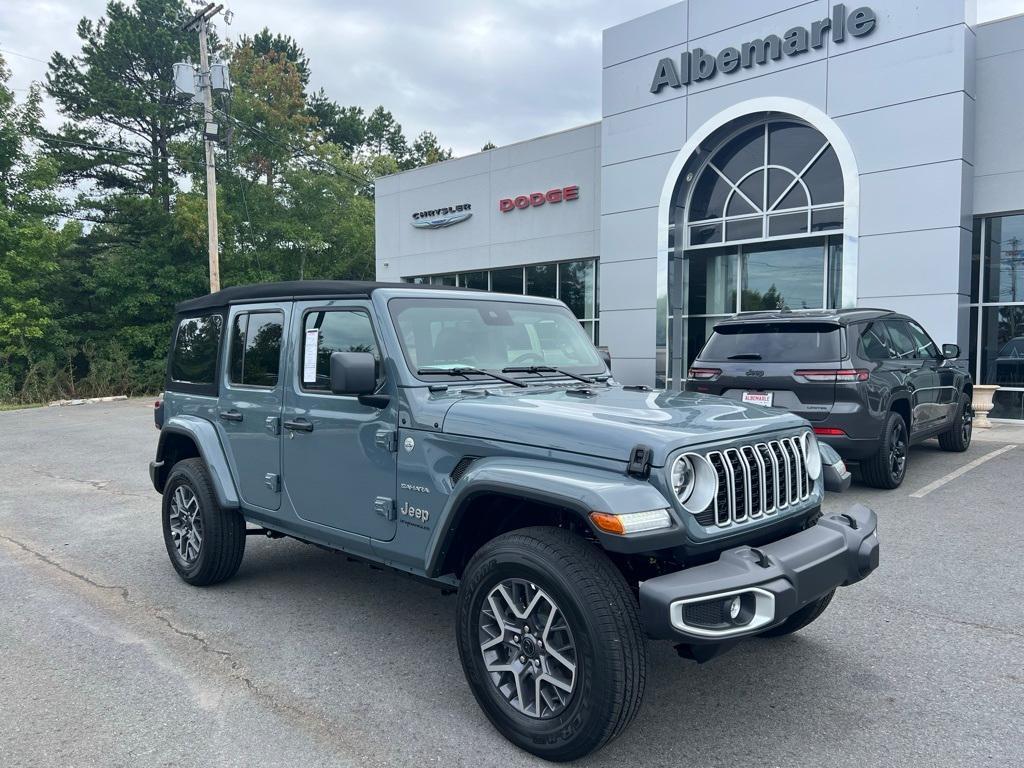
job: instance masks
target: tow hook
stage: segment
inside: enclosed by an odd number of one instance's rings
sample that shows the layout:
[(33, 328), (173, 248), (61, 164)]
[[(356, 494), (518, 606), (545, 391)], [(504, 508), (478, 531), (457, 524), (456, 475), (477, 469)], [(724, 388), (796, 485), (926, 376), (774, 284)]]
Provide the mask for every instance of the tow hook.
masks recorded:
[(852, 515), (845, 513), (840, 513), (838, 517), (846, 520), (848, 524), (851, 529), (856, 530), (860, 527), (856, 520)]

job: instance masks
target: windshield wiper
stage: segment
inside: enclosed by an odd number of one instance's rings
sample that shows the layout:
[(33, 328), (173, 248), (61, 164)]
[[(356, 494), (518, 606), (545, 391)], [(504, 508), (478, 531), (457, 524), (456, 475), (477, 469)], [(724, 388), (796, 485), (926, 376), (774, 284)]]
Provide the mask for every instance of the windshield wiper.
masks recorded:
[(555, 367), (543, 365), (535, 366), (518, 366), (506, 367), (502, 369), (502, 373), (530, 373), (534, 374), (549, 373), (556, 373), (589, 384), (596, 383), (597, 379), (573, 373), (569, 371)]
[(528, 385), (520, 380), (506, 376), (494, 371), (472, 367), (462, 366), (456, 366), (445, 368), (417, 369), (417, 375), (437, 375), (460, 376), (468, 378), (469, 375), (482, 375), (491, 377), (518, 387), (527, 387)]
[(727, 357), (728, 360), (761, 360), (762, 356), (757, 353), (742, 353), (740, 354), (732, 355)]

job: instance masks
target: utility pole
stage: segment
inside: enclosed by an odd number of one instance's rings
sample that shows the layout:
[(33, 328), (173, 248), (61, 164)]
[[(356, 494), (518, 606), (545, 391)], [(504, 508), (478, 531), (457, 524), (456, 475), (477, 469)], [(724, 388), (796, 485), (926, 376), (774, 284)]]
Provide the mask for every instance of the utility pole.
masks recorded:
[(220, 291), (218, 231), (216, 177), (214, 146), (217, 136), (217, 126), (214, 120), (213, 107), (213, 92), (208, 50), (208, 25), (210, 20), (224, 8), (223, 4), (210, 3), (182, 26), (185, 31), (197, 30), (199, 35), (200, 55), (199, 83), (203, 93), (205, 161), (208, 226), (208, 246), (210, 293)]

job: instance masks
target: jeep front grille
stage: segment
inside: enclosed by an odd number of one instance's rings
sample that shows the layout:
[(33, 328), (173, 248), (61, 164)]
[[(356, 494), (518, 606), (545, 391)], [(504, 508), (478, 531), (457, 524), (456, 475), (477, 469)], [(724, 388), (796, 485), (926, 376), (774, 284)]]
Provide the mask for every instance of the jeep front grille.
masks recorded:
[(734, 524), (775, 514), (808, 498), (814, 485), (807, 472), (799, 436), (794, 436), (751, 445), (732, 447), (707, 453), (707, 457), (717, 476), (717, 492), (708, 508), (696, 516), (698, 522), (706, 526), (728, 527)]

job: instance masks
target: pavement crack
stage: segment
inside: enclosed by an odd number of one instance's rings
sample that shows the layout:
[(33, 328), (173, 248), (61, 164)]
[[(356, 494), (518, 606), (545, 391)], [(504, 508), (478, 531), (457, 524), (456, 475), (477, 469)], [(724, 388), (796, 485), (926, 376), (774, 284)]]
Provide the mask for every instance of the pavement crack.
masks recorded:
[(118, 592), (124, 600), (128, 601), (129, 593), (128, 588), (120, 585), (110, 585), (101, 583), (86, 575), (73, 570), (45, 554), (22, 542), (0, 533), (0, 538), (16, 546), (32, 556), (64, 573), (93, 587), (100, 589)]
[(37, 467), (32, 467), (32, 470), (38, 474), (51, 479), (85, 485), (89, 486), (96, 490), (104, 491), (111, 481), (107, 480), (91, 480), (65, 476), (59, 475)]

